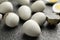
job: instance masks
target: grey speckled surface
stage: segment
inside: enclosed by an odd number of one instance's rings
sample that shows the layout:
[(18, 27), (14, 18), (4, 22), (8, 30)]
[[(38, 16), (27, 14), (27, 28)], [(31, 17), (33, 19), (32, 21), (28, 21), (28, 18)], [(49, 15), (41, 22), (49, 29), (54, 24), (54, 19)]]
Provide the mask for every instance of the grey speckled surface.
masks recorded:
[[(34, 38), (24, 35), (23, 34), (21, 29), (22, 23), (19, 24), (16, 28), (12, 29), (8, 28), (4, 25), (3, 20), (0, 24), (0, 40), (60, 40), (60, 23), (57, 25), (55, 29), (48, 29), (45, 24), (44, 28), (42, 28), (42, 32), (40, 36), (38, 38)], [(51, 6), (47, 6), (44, 11), (46, 13), (52, 13), (52, 9)], [(12, 4), (13, 2), (14, 6), (16, 5), (16, 4), (15, 0), (12, 0)], [(15, 7), (14, 7), (14, 12), (18, 11), (16, 9), (16, 7)], [(53, 25), (52, 27), (54, 27)], [(50, 26), (49, 25), (49, 27), (50, 27)], [(10, 0), (10, 1), (11, 1), (11, 0)]]

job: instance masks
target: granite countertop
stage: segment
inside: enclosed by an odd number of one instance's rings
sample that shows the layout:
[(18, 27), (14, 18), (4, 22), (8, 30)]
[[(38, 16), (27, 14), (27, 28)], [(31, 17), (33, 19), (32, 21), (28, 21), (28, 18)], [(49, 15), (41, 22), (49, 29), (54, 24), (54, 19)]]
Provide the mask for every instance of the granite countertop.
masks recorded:
[[(50, 28), (51, 26), (47, 25), (46, 27), (47, 22), (43, 25), (45, 26), (41, 28), (42, 32), (41, 34), (37, 39), (35, 36), (35, 38), (27, 36), (28, 35), (23, 34), (21, 28), (23, 23), (24, 23), (21, 19), (21, 21), (17, 27), (15, 28), (8, 28), (5, 24), (4, 26), (3, 19), (1, 23), (0, 21), (0, 40), (60, 40), (60, 23), (55, 26), (57, 27), (53, 26), (52, 27), (55, 27), (54, 29), (50, 29), (49, 26)], [(53, 11), (52, 10), (52, 6), (47, 6), (44, 11), (46, 13), (52, 13)], [(14, 12), (18, 11), (17, 10), (16, 5), (18, 4), (14, 1), (16, 0), (9, 0), (13, 3), (14, 7)]]

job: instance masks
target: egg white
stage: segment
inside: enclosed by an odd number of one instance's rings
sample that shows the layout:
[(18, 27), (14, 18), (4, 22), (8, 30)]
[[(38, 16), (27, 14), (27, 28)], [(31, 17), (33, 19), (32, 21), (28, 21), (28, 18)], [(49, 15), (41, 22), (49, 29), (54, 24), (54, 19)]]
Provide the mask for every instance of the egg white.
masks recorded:
[(58, 2), (58, 0), (56, 2), (52, 2), (49, 0), (45, 0), (47, 4), (48, 3), (52, 3), (50, 4)]
[(60, 3), (55, 3), (57, 4), (54, 4), (52, 8), (53, 10), (53, 12), (58, 13), (60, 13), (60, 10), (56, 9), (55, 6), (59, 4), (60, 6)]

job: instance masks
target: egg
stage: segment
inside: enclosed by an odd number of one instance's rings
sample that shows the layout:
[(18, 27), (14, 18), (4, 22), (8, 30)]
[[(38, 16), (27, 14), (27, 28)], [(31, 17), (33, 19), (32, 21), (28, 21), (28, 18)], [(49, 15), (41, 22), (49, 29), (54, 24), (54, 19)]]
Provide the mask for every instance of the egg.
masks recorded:
[(29, 7), (25, 5), (21, 6), (18, 10), (18, 15), (22, 18), (20, 19), (27, 20), (31, 17), (31, 11), (30, 7)]
[(0, 0), (0, 4), (1, 3), (9, 0)]
[(38, 12), (34, 14), (31, 18), (31, 19), (36, 21), (39, 25), (42, 25), (46, 20), (46, 15), (45, 14), (41, 12)]
[(14, 11), (13, 10), (13, 6), (11, 2), (4, 2), (0, 4), (0, 12), (4, 14), (5, 13)]
[(41, 30), (38, 24), (36, 24), (38, 23), (33, 20), (29, 20), (27, 21), (23, 24), (22, 30), (23, 32), (24, 33), (29, 36), (34, 37), (36, 37), (40, 35), (41, 31)]
[(2, 14), (0, 14), (0, 22), (2, 19)]
[(52, 8), (53, 12), (58, 13), (60, 13), (60, 3), (55, 3), (57, 4), (54, 4)]
[(46, 7), (44, 2), (40, 0), (41, 1), (38, 1), (34, 2), (31, 6), (32, 11), (35, 12), (39, 12), (44, 10), (45, 8)]
[(12, 12), (8, 13), (8, 14), (5, 18), (5, 22), (7, 26), (12, 27), (14, 27), (18, 25), (19, 21), (19, 16)]
[(26, 5), (30, 5), (30, 0), (15, 0), (19, 3), (17, 4)]
[(52, 3), (51, 4), (58, 2), (58, 0), (45, 0), (47, 4), (48, 3)]

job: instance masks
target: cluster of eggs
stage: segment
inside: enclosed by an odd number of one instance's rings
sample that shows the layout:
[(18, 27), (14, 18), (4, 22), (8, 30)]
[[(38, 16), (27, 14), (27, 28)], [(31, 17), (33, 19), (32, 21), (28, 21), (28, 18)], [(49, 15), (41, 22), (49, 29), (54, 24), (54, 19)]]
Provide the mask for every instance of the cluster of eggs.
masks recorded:
[[(13, 11), (14, 7), (13, 9), (13, 4), (11, 2), (4, 0), (2, 1), (0, 0), (0, 4), (1, 2), (0, 7), (0, 14), (1, 12), (0, 17), (0, 21), (2, 18), (2, 14), (4, 14), (4, 20), (6, 25), (10, 27), (14, 27), (17, 26), (20, 20), (21, 17), (21, 19), (26, 21), (23, 25), (22, 29), (24, 33), (30, 36), (36, 37), (34, 36), (39, 36), (41, 32), (40, 26), (46, 21), (46, 16), (43, 12), (43, 10), (44, 10), (46, 6), (44, 2), (41, 0), (37, 0), (33, 3), (31, 5), (30, 0), (16, 0), (21, 6), (22, 4), (22, 6), (18, 8), (17, 13), (14, 13)], [(54, 12), (59, 13), (60, 13), (60, 3), (56, 3), (58, 0), (46, 0), (47, 3), (55, 3), (57, 4), (54, 4), (52, 8)], [(32, 15), (32, 12), (35, 12), (37, 12), (33, 14), (35, 15)], [(4, 3), (4, 1), (5, 1), (5, 2)]]

